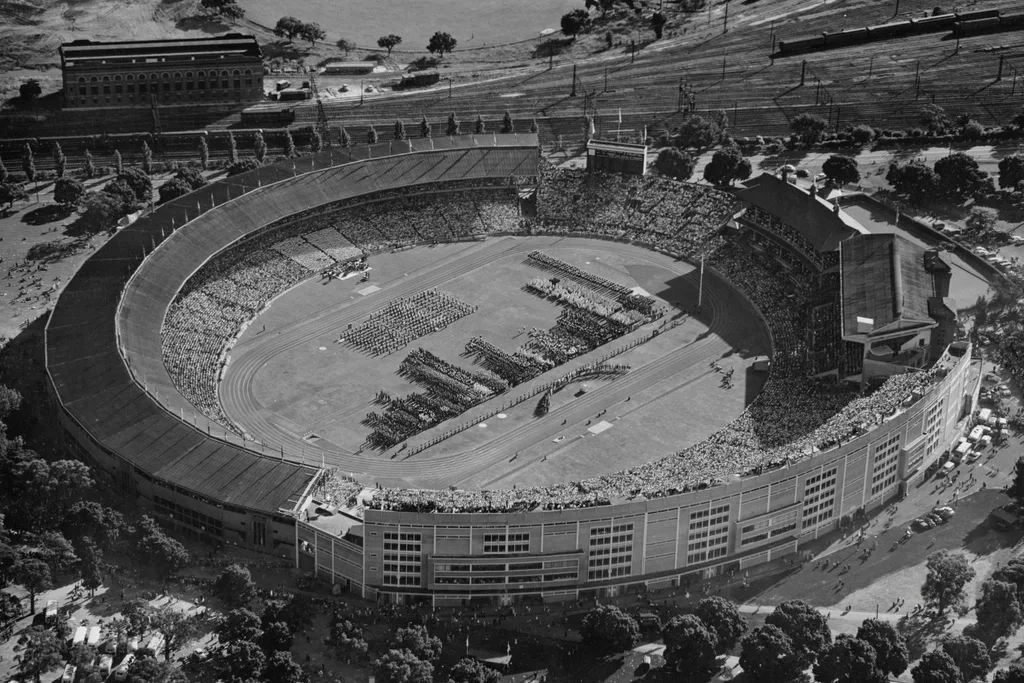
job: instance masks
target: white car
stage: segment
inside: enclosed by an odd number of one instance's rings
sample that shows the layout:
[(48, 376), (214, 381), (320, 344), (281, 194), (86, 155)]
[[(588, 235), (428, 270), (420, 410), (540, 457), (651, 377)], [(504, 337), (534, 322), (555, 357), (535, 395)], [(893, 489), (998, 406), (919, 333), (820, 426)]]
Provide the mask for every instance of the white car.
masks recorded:
[(1009, 238), (1013, 244), (1024, 244), (1024, 237), (1023, 237), (1019, 235), (1013, 235)]
[(993, 253), (982, 247), (976, 247), (972, 250), (976, 255), (983, 256), (988, 256)]
[(114, 677), (116, 681), (123, 681), (127, 676), (129, 667), (135, 659), (135, 655), (133, 653), (129, 653), (123, 658), (114, 671)]

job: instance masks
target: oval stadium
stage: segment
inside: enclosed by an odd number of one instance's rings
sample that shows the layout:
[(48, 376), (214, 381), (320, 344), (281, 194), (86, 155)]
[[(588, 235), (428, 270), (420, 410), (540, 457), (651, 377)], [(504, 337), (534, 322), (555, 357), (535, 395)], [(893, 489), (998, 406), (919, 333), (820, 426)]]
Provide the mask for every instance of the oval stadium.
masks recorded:
[(977, 400), (981, 377), (969, 343), (958, 340), (947, 256), (895, 234), (870, 233), (836, 204), (767, 173), (729, 191), (654, 177), (640, 169), (557, 168), (542, 160), (536, 135), (483, 135), (407, 141), (332, 150), (229, 177), (156, 208), (119, 231), (82, 265), (57, 302), (46, 327), (46, 362), (54, 403), (82, 458), (179, 533), (283, 557), (359, 596), (380, 601), (448, 605), (568, 600), (674, 586), (767, 563), (787, 562), (808, 538), (851, 526), (925, 477), (964, 430)]

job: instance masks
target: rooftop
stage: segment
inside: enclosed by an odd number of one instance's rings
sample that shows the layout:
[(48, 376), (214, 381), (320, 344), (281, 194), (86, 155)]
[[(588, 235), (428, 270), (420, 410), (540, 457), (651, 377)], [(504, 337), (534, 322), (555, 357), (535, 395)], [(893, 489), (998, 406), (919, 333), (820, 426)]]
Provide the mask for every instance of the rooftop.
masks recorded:
[(130, 41), (115, 41), (105, 42), (86, 40), (78, 40), (60, 45), (59, 50), (63, 60), (68, 61), (97, 60), (109, 58), (170, 56), (186, 54), (213, 53), (240, 53), (257, 58), (263, 57), (255, 36), (232, 33), (222, 36), (185, 39)]

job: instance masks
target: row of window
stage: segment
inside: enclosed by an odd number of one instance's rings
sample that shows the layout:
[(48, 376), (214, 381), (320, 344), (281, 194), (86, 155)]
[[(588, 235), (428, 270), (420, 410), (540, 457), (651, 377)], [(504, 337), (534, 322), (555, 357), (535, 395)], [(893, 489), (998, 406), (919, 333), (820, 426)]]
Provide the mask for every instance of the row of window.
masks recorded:
[(687, 554), (687, 563), (691, 565), (703, 562), (725, 556), (727, 552), (727, 548), (723, 546), (703, 551)]
[(483, 550), (484, 554), (504, 554), (529, 553), (529, 533), (514, 533), (512, 534), (485, 534)]
[(219, 519), (214, 518), (192, 509), (177, 504), (170, 500), (154, 495), (154, 504), (158, 512), (174, 520), (203, 532), (223, 537), (223, 522)]

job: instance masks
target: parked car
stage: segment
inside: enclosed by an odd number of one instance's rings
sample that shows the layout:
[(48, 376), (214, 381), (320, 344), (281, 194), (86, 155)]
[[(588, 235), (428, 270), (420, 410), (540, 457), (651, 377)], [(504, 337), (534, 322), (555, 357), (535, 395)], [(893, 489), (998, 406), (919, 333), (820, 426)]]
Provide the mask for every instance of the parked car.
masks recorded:
[(105, 677), (110, 675), (113, 661), (112, 655), (108, 654), (104, 654), (99, 659), (99, 663), (98, 667), (100, 674)]
[(955, 515), (955, 510), (948, 506), (942, 506), (940, 507), (936, 507), (933, 511), (941, 516), (947, 520), (951, 518)]
[(74, 683), (77, 671), (77, 667), (70, 663), (65, 666), (63, 674), (61, 678), (61, 683)]
[(925, 514), (925, 518), (933, 522), (933, 524), (937, 525), (946, 523), (946, 519), (936, 513), (933, 512), (926, 515)]
[(951, 461), (948, 461), (940, 468), (936, 474), (939, 477), (943, 477), (949, 475), (954, 469), (956, 464)]
[(912, 522), (912, 527), (918, 530), (926, 530), (930, 529), (935, 525), (931, 521), (923, 517), (919, 517)]
[(123, 658), (114, 671), (114, 677), (116, 681), (123, 681), (127, 676), (128, 670), (135, 658), (135, 654), (129, 653)]

